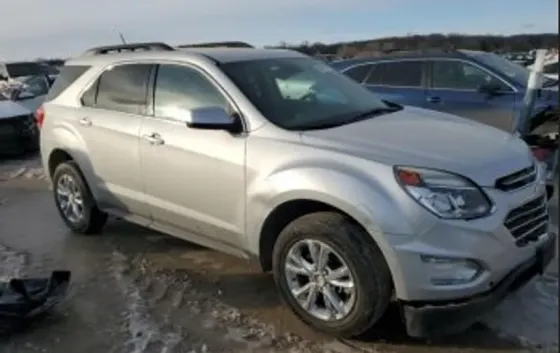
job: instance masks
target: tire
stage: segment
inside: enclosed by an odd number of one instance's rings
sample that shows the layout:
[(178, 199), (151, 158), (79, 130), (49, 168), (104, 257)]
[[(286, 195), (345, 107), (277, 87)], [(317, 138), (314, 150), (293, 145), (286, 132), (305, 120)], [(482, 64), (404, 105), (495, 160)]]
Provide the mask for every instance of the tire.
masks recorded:
[[(99, 210), (95, 200), (76, 163), (72, 161), (68, 162), (64, 162), (57, 166), (53, 175), (53, 195), (56, 207), (62, 219), (70, 230), (77, 234), (88, 235), (100, 233), (107, 221), (107, 214)], [(65, 214), (58, 192), (61, 181), (65, 180), (72, 179), (78, 191), (82, 196), (81, 217), (76, 219), (72, 219)]]
[[(333, 212), (318, 212), (303, 216), (291, 222), (280, 234), (274, 247), (273, 256), (273, 267), (274, 279), (283, 299), (301, 320), (319, 330), (329, 334), (344, 337), (355, 337), (369, 330), (385, 313), (392, 296), (393, 287), (390, 271), (381, 251), (373, 241), (368, 241), (369, 234), (347, 217), (341, 214)], [(347, 266), (353, 279), (355, 290), (353, 304), (344, 317), (335, 317), (330, 320), (326, 320), (313, 315), (301, 305), (291, 292), (289, 282), (294, 283), (286, 273), (285, 266), (291, 249), (304, 241), (316, 241), (325, 244), (335, 252)]]

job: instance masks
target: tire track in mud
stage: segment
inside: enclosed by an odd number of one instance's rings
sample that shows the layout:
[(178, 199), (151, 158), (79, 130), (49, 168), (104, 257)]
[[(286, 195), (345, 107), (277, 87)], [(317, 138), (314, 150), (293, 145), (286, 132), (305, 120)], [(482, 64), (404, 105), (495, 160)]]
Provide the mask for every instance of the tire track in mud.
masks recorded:
[[(114, 253), (115, 265), (115, 278), (123, 285), (123, 289), (133, 303), (130, 304), (128, 318), (130, 326), (140, 328), (139, 330), (130, 330), (132, 344), (135, 348), (130, 353), (221, 352), (251, 353), (278, 352), (296, 353), (301, 352), (341, 353), (361, 352), (342, 344), (338, 345), (334, 344), (326, 345), (307, 342), (294, 335), (276, 335), (273, 328), (258, 321), (245, 316), (238, 310), (222, 303), (211, 295), (197, 291), (193, 286), (188, 272), (155, 270), (151, 263), (139, 256), (127, 263), (125, 255)], [(140, 333), (145, 330), (148, 334)]]

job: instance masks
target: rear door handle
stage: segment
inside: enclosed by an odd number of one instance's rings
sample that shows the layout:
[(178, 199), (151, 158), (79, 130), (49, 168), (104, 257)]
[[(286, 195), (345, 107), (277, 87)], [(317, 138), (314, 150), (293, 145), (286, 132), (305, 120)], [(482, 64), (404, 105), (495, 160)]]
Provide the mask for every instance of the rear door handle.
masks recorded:
[(427, 97), (427, 102), (432, 103), (441, 103), (441, 101), (442, 101), (440, 97)]
[(160, 145), (164, 144), (164, 141), (159, 134), (155, 133), (154, 133), (147, 135), (143, 135), (142, 137), (151, 144), (154, 145)]
[(80, 125), (87, 126), (91, 126), (92, 124), (91, 120), (89, 118), (85, 117), (79, 120)]

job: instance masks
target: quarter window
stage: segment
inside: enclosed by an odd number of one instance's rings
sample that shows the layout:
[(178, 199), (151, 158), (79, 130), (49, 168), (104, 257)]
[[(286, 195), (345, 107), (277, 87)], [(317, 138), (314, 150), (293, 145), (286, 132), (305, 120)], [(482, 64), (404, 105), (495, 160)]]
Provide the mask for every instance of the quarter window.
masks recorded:
[(355, 81), (359, 83), (363, 83), (366, 79), (373, 65), (369, 64), (365, 64), (363, 65), (356, 66), (354, 67), (349, 69), (344, 72), (345, 75), (351, 78)]
[(372, 85), (379, 85), (399, 87), (422, 87), (422, 80), (423, 62), (419, 61), (401, 61), (399, 62), (388, 62), (375, 64), (368, 77), (365, 83)]
[(134, 114), (143, 114), (145, 111), (150, 71), (153, 65), (147, 64), (129, 64), (117, 66), (104, 72), (100, 77), (82, 97), (82, 104), (86, 106), (127, 113)]
[(500, 86), (502, 91), (510, 90), (503, 82), (487, 72), (475, 66), (465, 62), (449, 60), (442, 60), (438, 61), (434, 61), (432, 68), (432, 87), (438, 89), (477, 90), (480, 86), (490, 84)]
[(183, 121), (187, 112), (196, 108), (213, 107), (222, 107), (227, 111), (229, 105), (227, 100), (217, 87), (199, 71), (188, 67), (177, 65), (160, 65), (157, 73), (154, 98), (154, 113), (156, 117), (171, 118)]
[(49, 91), (47, 96), (45, 100), (48, 101), (55, 99), (58, 96), (67, 88), (86, 72), (89, 68), (89, 66), (80, 66), (68, 65), (70, 66), (65, 66), (61, 69), (59, 74)]

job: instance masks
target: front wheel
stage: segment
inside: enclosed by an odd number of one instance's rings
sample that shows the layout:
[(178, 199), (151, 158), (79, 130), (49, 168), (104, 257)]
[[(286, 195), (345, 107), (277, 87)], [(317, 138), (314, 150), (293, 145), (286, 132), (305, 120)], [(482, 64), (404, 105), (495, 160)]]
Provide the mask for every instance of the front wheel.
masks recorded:
[(99, 233), (104, 226), (107, 220), (107, 214), (99, 210), (97, 206), (94, 198), (77, 166), (74, 162), (65, 162), (57, 166), (53, 175), (53, 190), (55, 203), (58, 211), (64, 222), (74, 233), (81, 234), (92, 234)]
[(389, 269), (380, 250), (373, 241), (368, 241), (369, 234), (347, 217), (333, 212), (319, 212), (300, 217), (288, 225), (281, 233), (274, 247), (273, 268), (275, 280), (283, 298), (296, 314), (306, 323), (324, 332), (345, 337), (357, 336), (372, 327), (385, 312), (392, 294), (392, 283)]

